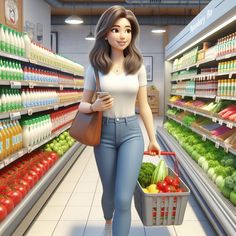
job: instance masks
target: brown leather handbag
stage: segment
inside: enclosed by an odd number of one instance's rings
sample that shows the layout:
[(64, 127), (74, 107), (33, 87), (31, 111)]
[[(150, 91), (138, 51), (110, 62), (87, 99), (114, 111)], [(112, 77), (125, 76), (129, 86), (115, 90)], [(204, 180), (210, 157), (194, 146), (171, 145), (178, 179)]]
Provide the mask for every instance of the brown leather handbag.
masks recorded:
[[(69, 130), (69, 134), (75, 139), (79, 142), (86, 145), (93, 146), (100, 144), (101, 131), (102, 125), (102, 112), (100, 111), (89, 113), (83, 113), (78, 111), (78, 112), (75, 117)], [(96, 70), (95, 69), (96, 81), (96, 91), (101, 91), (100, 86), (98, 71)]]

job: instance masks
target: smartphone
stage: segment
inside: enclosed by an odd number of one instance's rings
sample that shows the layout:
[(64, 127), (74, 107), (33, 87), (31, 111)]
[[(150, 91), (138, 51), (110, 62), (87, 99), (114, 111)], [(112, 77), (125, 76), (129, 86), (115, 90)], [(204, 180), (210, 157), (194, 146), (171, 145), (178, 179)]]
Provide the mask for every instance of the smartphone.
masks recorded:
[(101, 97), (111, 94), (109, 92), (96, 92), (99, 97)]

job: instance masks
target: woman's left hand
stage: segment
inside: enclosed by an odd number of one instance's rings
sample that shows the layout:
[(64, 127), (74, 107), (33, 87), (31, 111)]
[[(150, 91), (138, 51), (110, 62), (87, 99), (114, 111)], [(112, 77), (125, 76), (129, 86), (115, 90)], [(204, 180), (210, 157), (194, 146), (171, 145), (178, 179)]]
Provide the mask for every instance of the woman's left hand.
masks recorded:
[(150, 152), (150, 155), (155, 156), (153, 155), (158, 155), (159, 157), (161, 150), (159, 144), (158, 145), (157, 141), (151, 141), (148, 146), (148, 151), (158, 151), (156, 152)]

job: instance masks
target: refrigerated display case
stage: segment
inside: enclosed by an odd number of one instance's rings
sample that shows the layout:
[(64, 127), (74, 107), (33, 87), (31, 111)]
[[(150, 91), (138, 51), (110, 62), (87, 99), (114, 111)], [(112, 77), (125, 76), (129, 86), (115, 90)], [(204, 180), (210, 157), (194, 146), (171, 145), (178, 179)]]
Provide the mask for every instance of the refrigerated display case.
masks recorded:
[[(20, 163), (21, 159), (28, 158), (33, 160), (32, 155), (40, 148), (44, 148), (43, 152), (54, 151), (61, 157), (55, 163), (51, 163), (50, 168), (44, 168), (44, 172), (30, 187), (19, 203), (14, 205), (14, 207), (0, 223), (0, 235), (23, 235), (26, 230), (52, 193), (83, 150), (85, 146), (77, 142), (71, 141), (69, 137), (62, 134), (70, 128), (73, 119), (76, 114), (82, 94), (83, 84), (83, 66), (68, 59), (55, 54), (49, 50), (27, 39), (22, 50), (28, 53), (14, 54), (12, 52), (17, 52), (16, 45), (8, 45), (13, 51), (7, 50), (1, 40), (0, 49), (0, 144), (0, 185), (5, 188), (11, 181), (11, 177), (6, 175), (7, 171), (13, 175), (24, 169)], [(55, 145), (65, 146), (59, 153), (56, 149)], [(14, 172), (10, 169), (15, 163), (19, 163), (19, 167), (14, 167)], [(0, 25), (1, 29), (1, 37), (3, 33), (3, 25)], [(46, 148), (47, 143), (54, 141), (51, 145)], [(58, 144), (55, 139), (58, 139)]]
[[(165, 47), (165, 116), (166, 124), (165, 128), (158, 129), (157, 134), (159, 138), (167, 148), (176, 151), (181, 165), (182, 173), (209, 219), (219, 235), (236, 235), (236, 209), (234, 199), (230, 197), (231, 192), (236, 192), (231, 189), (227, 199), (222, 193), (222, 187), (228, 185), (228, 180), (225, 181), (228, 176), (233, 176), (236, 170), (236, 118), (236, 78), (236, 31), (235, 27), (236, 17), (236, 2), (232, 0), (213, 0)], [(229, 171), (224, 176), (221, 187), (216, 185), (216, 180), (217, 174), (213, 177), (209, 177), (208, 169), (203, 169), (199, 163), (199, 158), (207, 156), (209, 150), (222, 155), (214, 159), (214, 164), (220, 168)], [(195, 137), (197, 148), (192, 143), (193, 149), (186, 147), (184, 142), (188, 143), (190, 137)], [(172, 132), (175, 126), (182, 130), (186, 130), (186, 138), (183, 131), (181, 138)], [(232, 163), (229, 168), (225, 163), (226, 158), (231, 158)], [(173, 124), (168, 133), (166, 128), (168, 122)], [(207, 151), (204, 154), (204, 147)]]

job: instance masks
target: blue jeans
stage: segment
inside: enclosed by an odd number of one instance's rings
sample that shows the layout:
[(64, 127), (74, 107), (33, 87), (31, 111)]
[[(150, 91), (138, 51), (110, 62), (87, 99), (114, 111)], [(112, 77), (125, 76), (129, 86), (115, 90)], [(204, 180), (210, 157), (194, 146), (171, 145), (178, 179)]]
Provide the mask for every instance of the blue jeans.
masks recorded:
[(131, 204), (133, 193), (135, 188), (143, 158), (144, 144), (142, 133), (136, 116), (130, 116), (132, 117), (120, 118), (109, 118), (103, 117), (103, 123), (101, 139), (101, 143), (94, 148), (94, 151), (97, 165), (103, 188), (102, 202), (102, 206), (105, 220), (109, 220), (113, 218), (113, 224), (112, 226), (113, 236), (128, 236), (131, 222)]

